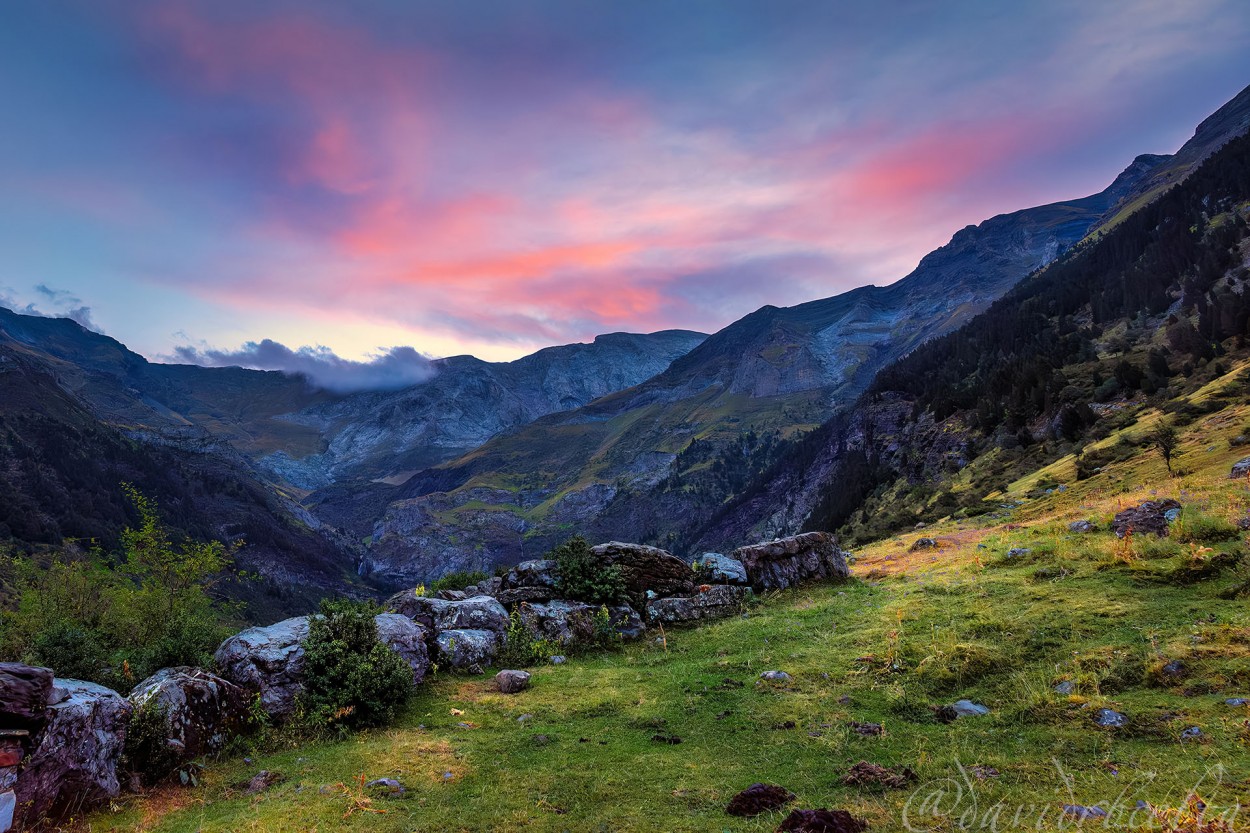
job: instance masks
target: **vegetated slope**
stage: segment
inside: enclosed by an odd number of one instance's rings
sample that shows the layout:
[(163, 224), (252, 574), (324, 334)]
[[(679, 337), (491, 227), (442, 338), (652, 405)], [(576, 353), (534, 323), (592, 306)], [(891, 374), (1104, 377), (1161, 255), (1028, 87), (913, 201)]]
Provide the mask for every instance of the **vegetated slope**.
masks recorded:
[[(573, 532), (646, 541), (684, 552), (694, 551), (712, 519), (775, 463), (787, 440), (814, 427), (865, 389), (881, 368), (937, 336), (959, 329), (1032, 270), (1049, 263), (1087, 234), (1097, 221), (1118, 209), (1160, 165), (1200, 159), (1211, 144), (1244, 128), (1239, 115), (1244, 93), (1211, 118), (1177, 156), (1139, 156), (1105, 192), (1086, 198), (1002, 215), (956, 233), (949, 244), (925, 257), (910, 276), (888, 287), (865, 287), (831, 298), (787, 308), (764, 307), (715, 334), (649, 381), (498, 437), (458, 460), (420, 474), (390, 494), (373, 493), (364, 505), (359, 495), (330, 495), (317, 507), (361, 535), (372, 533), (368, 564), (385, 580), (404, 582), (467, 567), (484, 568), (535, 556)], [(371, 531), (361, 522), (385, 500), (390, 504)], [(778, 524), (757, 524), (764, 531), (794, 527), (783, 518)]]
[[(534, 669), (529, 691), (501, 695), (489, 677), (437, 673), (394, 726), (338, 742), (256, 744), (209, 766), (198, 789), (169, 786), (89, 817), (92, 831), (210, 832), (254, 828), (280, 833), (313, 829), (459, 831), (773, 831), (790, 808), (845, 808), (883, 831), (957, 829), (960, 818), (996, 818), (1022, 829), (1067, 829), (1083, 807), (1100, 806), (1112, 817), (1086, 820), (1111, 829), (1139, 829), (1150, 819), (1137, 802), (1169, 811), (1197, 788), (1211, 821), (1222, 818), (1239, 830), (1250, 754), (1247, 706), (1228, 703), (1250, 696), (1250, 566), (1238, 522), (1246, 518), (1247, 483), (1228, 479), (1229, 467), (1243, 452), (1238, 435), (1250, 421), (1250, 403), (1225, 396), (1241, 370), (1233, 368), (1185, 402), (1223, 401), (1221, 407), (1181, 429), (1181, 459), (1190, 473), (1172, 479), (1155, 451), (1135, 449), (1090, 480), (1074, 481), (1068, 459), (1067, 490), (1038, 490), (1037, 471), (1007, 485), (1007, 495), (1028, 501), (991, 516), (945, 521), (855, 550), (854, 581), (769, 594), (738, 617), (637, 642), (619, 653), (593, 654)], [(1168, 538), (1117, 539), (1107, 526), (1119, 506), (1157, 497), (1182, 500), (1184, 507)], [(724, 813), (731, 796), (757, 782), (780, 784), (797, 795), (782, 811), (744, 820)], [(916, 771), (916, 783), (894, 790), (841, 782), (852, 765), (864, 761)], [(989, 714), (941, 724), (932, 708), (966, 698), (989, 707)], [(286, 777), (258, 798), (237, 788), (263, 768)], [(406, 790), (401, 796), (356, 786), (378, 778), (396, 778)], [(1105, 729), (1094, 721), (1103, 708), (1124, 714), (1128, 725)], [(760, 673), (775, 668), (793, 677), (782, 686), (760, 682)], [(1079, 518), (1093, 521), (1095, 532), (1075, 535), (1066, 526)], [(908, 552), (921, 535), (936, 539), (938, 549)]]
[(127, 481), (158, 501), (162, 515), (176, 532), (195, 538), (245, 542), (239, 565), (264, 577), (231, 582), (231, 593), (249, 602), (249, 616), (269, 620), (293, 610), (306, 610), (321, 595), (346, 592), (371, 592), (356, 582), (341, 545), (293, 501), (284, 498), (254, 476), (243, 458), (223, 443), (151, 443), (101, 420), (77, 394), (58, 383), (62, 368), (10, 342), (0, 344), (0, 547), (14, 548), (25, 557), (50, 557), (66, 547), (115, 549), (122, 529), (137, 522), (133, 508), (127, 504), (120, 485)]
[(861, 538), (961, 509), (976, 510), (1020, 466), (1032, 466), (1103, 435), (1125, 402), (1149, 397), (1163, 401), (1222, 372), (1229, 360), (1246, 354), (1250, 303), (1246, 216), (1250, 195), (1250, 137), (1242, 136), (1226, 144), (1183, 182), (1097, 239), (1022, 283), (965, 328), (927, 344), (881, 372), (858, 404), (807, 438), (707, 530), (701, 543), (710, 546), (745, 533), (772, 534), (794, 529), (847, 527)]

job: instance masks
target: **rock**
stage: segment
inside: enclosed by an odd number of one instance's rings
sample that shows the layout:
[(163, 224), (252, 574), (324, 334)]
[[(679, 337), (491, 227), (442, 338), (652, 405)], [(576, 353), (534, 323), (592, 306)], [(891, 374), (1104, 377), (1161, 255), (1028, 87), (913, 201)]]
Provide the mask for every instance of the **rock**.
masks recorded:
[(1236, 707), (1238, 707), (1250, 705), (1250, 699), (1238, 697), (1236, 698), (1229, 698), (1224, 701), (1226, 705)]
[(523, 691), (529, 687), (531, 676), (528, 672), (517, 670), (504, 670), (495, 675), (495, 681), (501, 693), (508, 694), (514, 694)]
[(1065, 696), (1071, 695), (1075, 692), (1076, 688), (1075, 684), (1071, 681), (1062, 681), (1053, 687), (1054, 692), (1060, 695)]
[(53, 684), (53, 673), (50, 669), (9, 662), (0, 663), (0, 728), (33, 728), (42, 724)]
[(252, 627), (225, 640), (214, 655), (222, 677), (243, 688), (259, 694), (261, 707), (269, 715), (278, 718), (289, 716), (294, 710), (297, 698), (302, 689), (303, 644), (309, 634), (308, 617), (293, 617), (265, 627)]
[(285, 781), (285, 776), (278, 772), (265, 770), (261, 770), (247, 782), (245, 789), (248, 794), (256, 794), (262, 792), (279, 783)]
[(741, 609), (750, 591), (747, 587), (727, 585), (715, 585), (702, 592), (690, 597), (672, 597), (657, 599), (648, 603), (647, 608), (648, 620), (652, 622), (679, 623), (710, 619), (724, 618), (736, 615)]
[(557, 665), (564, 664), (567, 660), (566, 656), (560, 655), (553, 655), (549, 658), (549, 662), (553, 665)]
[(708, 553), (698, 556), (694, 562), (714, 584), (747, 584), (748, 580), (745, 566), (738, 559), (718, 553)]
[(447, 601), (464, 601), (467, 597), (464, 591), (451, 589), (437, 590), (436, 598)]
[(1100, 807), (1096, 806), (1070, 805), (1064, 804), (1063, 809), (1064, 815), (1079, 819), (1093, 819), (1104, 818), (1108, 815), (1107, 811)]
[(1159, 672), (1161, 676), (1174, 679), (1178, 679), (1184, 677), (1187, 671), (1185, 664), (1180, 659), (1174, 659), (1163, 665)]
[(514, 589), (526, 587), (539, 587), (554, 591), (559, 587), (559, 569), (556, 561), (548, 559), (537, 559), (524, 561), (514, 566), (501, 579), (501, 589)]
[(793, 810), (777, 829), (778, 833), (863, 833), (868, 827), (867, 823), (844, 810), (821, 809), (812, 810)]
[(491, 630), (473, 629), (451, 629), (440, 631), (436, 637), (436, 645), (441, 663), (456, 669), (466, 669), (489, 666), (496, 656), (501, 638), (497, 632)]
[(747, 572), (749, 582), (756, 591), (792, 587), (805, 580), (822, 579), (846, 580), (850, 574), (846, 561), (847, 554), (837, 548), (837, 540), (833, 535), (823, 532), (813, 532), (769, 542), (740, 548), (731, 554), (742, 563)]
[(56, 678), (49, 700), (55, 702), (46, 709), (46, 725), (36, 736), (15, 785), (18, 828), (85, 810), (120, 793), (117, 769), (124, 747), (128, 722), (132, 711), (132, 705), (117, 692), (89, 682)]
[(727, 814), (739, 817), (753, 817), (765, 812), (777, 810), (796, 799), (795, 795), (781, 786), (769, 784), (756, 783), (732, 797), (726, 808)]
[(1193, 726), (1185, 729), (1181, 732), (1180, 739), (1183, 741), (1191, 741), (1203, 739), (1204, 734), (1200, 727)]
[(1233, 464), (1230, 473), (1230, 479), (1237, 479), (1250, 477), (1250, 457), (1245, 457)]
[(855, 732), (861, 736), (866, 737), (882, 736), (884, 732), (883, 724), (868, 722), (851, 721), (849, 725)]
[(1009, 559), (1013, 559), (1022, 558), (1032, 553), (1032, 548), (1011, 548), (1005, 556)]
[[(550, 640), (562, 646), (590, 643), (595, 635), (595, 619), (602, 606), (564, 600), (553, 600), (549, 602), (522, 605), (520, 609), (521, 621), (534, 637)], [(640, 616), (628, 604), (608, 607), (609, 620), (614, 630), (624, 638), (637, 638), (644, 630)]]
[(616, 542), (610, 542), (592, 547), (592, 553), (604, 563), (618, 567), (628, 591), (636, 596), (641, 596), (650, 589), (660, 596), (689, 594), (694, 588), (694, 572), (687, 563), (664, 550), (644, 545)]
[(480, 582), (476, 585), (469, 586), (465, 588), (466, 597), (483, 596), (497, 597), (503, 586), (501, 577), (497, 576), (493, 576)]
[(420, 685), (428, 671), (430, 662), (427, 641), (429, 635), (426, 629), (413, 620), (403, 615), (394, 613), (383, 613), (375, 617), (379, 639), (406, 662), (412, 670), (414, 686)]
[(851, 767), (847, 775), (843, 777), (842, 783), (848, 786), (880, 786), (890, 789), (902, 789), (918, 780), (916, 773), (908, 767), (900, 767), (888, 768), (866, 761), (861, 761)]
[(1167, 523), (1171, 524), (1176, 522), (1179, 518), (1181, 514), (1181, 509), (1177, 508), (1171, 509), (1164, 512), (1164, 518)]
[(1122, 511), (1116, 514), (1111, 526), (1114, 533), (1120, 538), (1124, 538), (1130, 531), (1135, 535), (1154, 534), (1161, 537), (1167, 537), (1169, 520), (1165, 517), (1168, 511), (1181, 508), (1179, 502), (1171, 499), (1158, 501), (1147, 501), (1137, 506)]
[(907, 551), (913, 552), (933, 550), (940, 548), (937, 542), (934, 538), (922, 537), (913, 542)]
[(165, 716), (168, 746), (177, 751), (180, 763), (220, 750), (231, 737), (243, 729), (247, 720), (247, 696), (244, 689), (210, 672), (193, 667), (182, 666), (162, 669), (135, 686), (127, 698), (136, 709), (152, 708), (162, 711)]
[(989, 708), (981, 704), (966, 699), (962, 699), (957, 701), (950, 706), (958, 717), (969, 717), (982, 716), (989, 713)]
[(391, 778), (380, 778), (368, 782), (364, 785), (366, 789), (376, 789), (394, 795), (401, 795), (405, 793), (406, 789), (398, 780)]
[(459, 600), (450, 600), (418, 596), (409, 592), (407, 596), (400, 594), (388, 601), (388, 609), (412, 619), (435, 633), (445, 630), (490, 630), (502, 634), (507, 630), (509, 619), (508, 612), (500, 601), (489, 596), (480, 596)]
[(1097, 725), (1106, 728), (1117, 728), (1122, 727), (1128, 724), (1129, 720), (1127, 716), (1114, 710), (1107, 708), (1102, 708), (1095, 713), (1094, 720)]
[(1089, 520), (1079, 520), (1071, 523), (1067, 526), (1070, 532), (1080, 534), (1086, 534), (1095, 532), (1097, 528), (1095, 524)]
[(792, 676), (783, 671), (777, 670), (769, 670), (759, 674), (759, 679), (767, 682), (786, 683), (792, 681)]

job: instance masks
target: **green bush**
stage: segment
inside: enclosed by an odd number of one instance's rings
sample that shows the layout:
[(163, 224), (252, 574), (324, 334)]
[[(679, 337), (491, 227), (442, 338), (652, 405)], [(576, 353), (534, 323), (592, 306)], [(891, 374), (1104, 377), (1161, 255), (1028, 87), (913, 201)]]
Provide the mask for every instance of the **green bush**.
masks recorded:
[(165, 709), (149, 702), (134, 709), (128, 722), (122, 764), (124, 770), (138, 775), (143, 784), (150, 785), (160, 782), (171, 775), (180, 762), (178, 755), (168, 744), (169, 733), (168, 718)]
[(304, 643), (304, 691), (301, 697), (301, 705), (306, 719), (316, 727), (349, 727), (382, 725), (393, 718), (397, 708), (405, 704), (412, 693), (412, 670), (404, 660), (379, 640), (375, 619), (378, 608), (373, 603), (348, 600), (322, 600), (321, 616), (311, 619), (308, 639)]
[(503, 645), (496, 660), (500, 666), (514, 668), (523, 668), (545, 663), (551, 655), (561, 653), (561, 648), (548, 640), (535, 638), (524, 624), (519, 611), (513, 611), (510, 616)]
[(238, 608), (214, 600), (213, 589), (231, 566), (235, 549), (220, 542), (173, 542), (167, 529), (161, 524), (155, 503), (127, 485), (124, 490), (140, 515), (140, 525), (123, 531), (121, 552), (110, 558), (98, 549), (86, 554), (68, 551), (49, 559), (10, 557), (2, 561), (5, 582), (11, 590), (12, 605), (0, 615), (0, 658), (24, 661), (53, 668), (59, 676), (80, 678), (124, 691), (159, 668), (172, 665), (206, 665), (215, 649), (235, 628)]
[(558, 588), (562, 597), (592, 604), (617, 604), (626, 599), (625, 583), (618, 567), (605, 565), (593, 554), (589, 545), (584, 538), (578, 536), (567, 541), (548, 553), (546, 557), (557, 562), (559, 571)]
[(443, 590), (462, 590), (468, 586), (477, 584), (487, 579), (487, 574), (482, 571), (453, 571), (442, 576), (428, 585), (427, 592), (433, 594)]

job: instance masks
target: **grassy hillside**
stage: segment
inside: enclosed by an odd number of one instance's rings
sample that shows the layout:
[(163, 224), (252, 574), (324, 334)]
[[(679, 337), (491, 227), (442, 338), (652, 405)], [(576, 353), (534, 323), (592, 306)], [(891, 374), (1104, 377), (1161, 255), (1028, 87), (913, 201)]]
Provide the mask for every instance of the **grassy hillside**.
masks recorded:
[[(1250, 802), (1250, 710), (1225, 704), (1226, 698), (1250, 697), (1250, 604), (1250, 562), (1238, 523), (1250, 508), (1248, 483), (1228, 479), (1250, 411), (1242, 396), (1183, 426), (1179, 477), (1169, 477), (1157, 452), (1137, 448), (1086, 480), (1075, 481), (1071, 459), (1010, 482), (991, 516), (946, 520), (882, 540), (858, 551), (853, 582), (769, 595), (742, 617), (536, 671), (531, 690), (511, 697), (495, 693), (488, 677), (436, 676), (395, 727), (339, 742), (257, 752), (212, 763), (200, 789), (167, 788), (86, 820), (80, 829), (175, 831), (774, 830), (781, 813), (744, 821), (723, 813), (730, 796), (758, 780), (782, 784), (800, 797), (795, 806), (847, 808), (869, 820), (874, 830), (952, 830), (965, 812), (998, 814), (1000, 828), (1059, 829), (1062, 805), (1099, 805), (1118, 813), (1107, 827), (1125, 830), (1137, 801), (1176, 808), (1196, 786), (1213, 815)], [(1106, 527), (1115, 510), (1156, 496), (1178, 498), (1186, 507), (1170, 538), (1119, 541)], [(845, 786), (840, 779), (859, 760), (914, 768), (918, 787), (890, 790)], [(929, 708), (964, 697), (986, 704), (991, 714), (941, 724)], [(286, 781), (256, 796), (235, 787), (262, 768), (284, 773)], [(361, 792), (361, 778), (396, 777), (409, 789), (401, 798)], [(1099, 729), (1092, 715), (1104, 706), (1129, 715), (1121, 729)], [(1066, 527), (1076, 519), (1093, 519), (1099, 531), (1079, 536)], [(793, 675), (786, 686), (757, 681), (770, 668)], [(881, 723), (883, 736), (863, 736), (854, 723)], [(1195, 397), (1209, 396), (1234, 380), (1236, 369)], [(920, 536), (935, 539), (938, 550), (910, 551)], [(940, 819), (923, 803), (942, 792)], [(1053, 690), (1065, 680), (1074, 686), (1070, 695)]]

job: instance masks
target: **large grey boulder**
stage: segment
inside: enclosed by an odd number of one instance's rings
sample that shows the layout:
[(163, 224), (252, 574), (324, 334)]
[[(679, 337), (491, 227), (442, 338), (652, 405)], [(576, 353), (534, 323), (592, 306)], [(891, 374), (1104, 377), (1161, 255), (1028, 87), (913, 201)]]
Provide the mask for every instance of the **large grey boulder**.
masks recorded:
[(436, 639), (436, 645), (440, 662), (455, 669), (479, 670), (493, 664), (503, 638), (494, 630), (464, 629), (452, 629), (438, 632)]
[(294, 711), (297, 697), (301, 693), (304, 655), (303, 645), (309, 634), (309, 617), (293, 617), (268, 626), (250, 628), (224, 640), (214, 656), (222, 676), (233, 683), (259, 695), (261, 708), (271, 716), (279, 718), (288, 716)]
[(835, 536), (825, 532), (813, 532), (741, 548), (734, 551), (732, 555), (744, 564), (751, 586), (758, 591), (792, 587), (805, 580), (818, 579), (846, 579), (850, 575), (846, 560), (847, 554), (838, 548)]
[(510, 606), (526, 602), (545, 602), (557, 597), (558, 593), (559, 575), (558, 565), (554, 560), (540, 559), (524, 561), (516, 565), (503, 576), (500, 582), (500, 589), (494, 595), (502, 604)]
[(497, 599), (487, 596), (477, 596), (457, 601), (411, 595), (409, 590), (409, 595), (398, 602), (394, 596), (388, 603), (388, 609), (406, 616), (434, 632), (459, 629), (490, 630), (502, 633), (507, 629), (509, 619), (507, 610)]
[[(523, 605), (520, 609), (521, 620), (528, 632), (536, 638), (550, 640), (562, 646), (591, 641), (595, 634), (595, 618), (602, 606), (566, 600), (554, 600), (549, 602)], [(643, 633), (644, 627), (640, 615), (629, 605), (608, 606), (609, 621), (616, 632), (624, 639), (635, 639)]]
[(738, 559), (718, 553), (702, 553), (695, 559), (694, 563), (705, 571), (712, 584), (735, 584), (744, 585), (748, 583), (748, 579), (745, 566)]
[(430, 662), (427, 645), (428, 633), (425, 628), (413, 620), (400, 614), (384, 613), (375, 617), (379, 639), (406, 662), (412, 670), (414, 686), (420, 685), (428, 671)]
[(8, 729), (31, 728), (42, 723), (53, 684), (53, 673), (50, 669), (15, 663), (0, 663), (0, 728)]
[(132, 712), (132, 705), (117, 692), (93, 683), (67, 679), (56, 679), (53, 684), (46, 713), (46, 725), (35, 737), (15, 786), (18, 829), (85, 810), (101, 802), (119, 796), (120, 788), (117, 769), (124, 748), (128, 721)]
[(693, 590), (695, 576), (692, 568), (684, 561), (661, 549), (644, 545), (616, 542), (610, 542), (592, 547), (592, 553), (605, 564), (618, 567), (628, 591), (638, 597), (652, 590), (657, 596), (666, 596), (687, 594)]
[(182, 666), (162, 669), (135, 686), (127, 698), (135, 709), (154, 709), (163, 714), (166, 727), (166, 744), (180, 762), (193, 759), (222, 748), (229, 739), (244, 728), (247, 716), (247, 692), (241, 687), (205, 670)]
[(679, 623), (730, 617), (740, 612), (751, 589), (745, 587), (728, 585), (715, 585), (704, 591), (689, 597), (672, 597), (653, 600), (647, 604), (648, 618), (650, 622)]
[(1153, 534), (1165, 538), (1168, 534), (1169, 522), (1168, 513), (1173, 510), (1181, 510), (1181, 504), (1173, 498), (1155, 501), (1148, 501), (1117, 513), (1112, 521), (1111, 528), (1118, 538), (1123, 538), (1130, 534), (1138, 535)]

